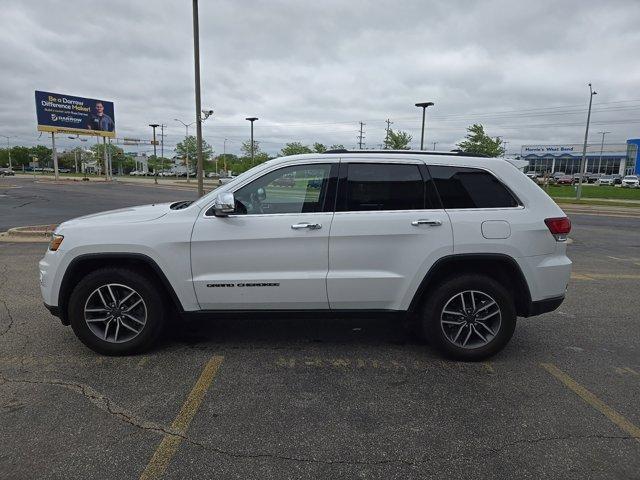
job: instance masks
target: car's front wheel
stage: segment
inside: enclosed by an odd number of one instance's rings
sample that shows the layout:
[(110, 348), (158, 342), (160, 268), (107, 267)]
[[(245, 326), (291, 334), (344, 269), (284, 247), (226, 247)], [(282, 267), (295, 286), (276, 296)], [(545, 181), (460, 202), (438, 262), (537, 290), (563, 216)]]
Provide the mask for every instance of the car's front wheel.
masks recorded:
[(88, 274), (77, 284), (70, 297), (68, 311), (71, 325), (75, 334), (86, 346), (99, 353), (107, 355), (127, 355), (141, 352), (151, 347), (161, 334), (165, 321), (165, 311), (162, 298), (155, 287), (153, 280), (135, 270), (124, 268), (104, 268)]
[(425, 304), (423, 312), (423, 327), (426, 335), (434, 346), (448, 357), (460, 360), (472, 361), (485, 359), (497, 353), (507, 344), (514, 332), (516, 323), (516, 314), (514, 304), (507, 289), (491, 278), (481, 275), (466, 274), (448, 280), (435, 289)]

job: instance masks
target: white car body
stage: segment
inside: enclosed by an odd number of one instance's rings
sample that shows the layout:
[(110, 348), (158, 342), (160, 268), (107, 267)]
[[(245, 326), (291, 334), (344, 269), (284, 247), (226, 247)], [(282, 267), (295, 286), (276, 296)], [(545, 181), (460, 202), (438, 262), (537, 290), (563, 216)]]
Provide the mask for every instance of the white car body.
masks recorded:
[[(572, 265), (566, 254), (566, 243), (555, 239), (545, 224), (545, 219), (565, 216), (561, 209), (535, 184), (509, 163), (499, 159), (484, 159), (450, 156), (399, 155), (391, 153), (302, 155), (271, 160), (251, 170), (181, 210), (172, 210), (169, 203), (121, 209), (82, 217), (62, 223), (54, 232), (65, 237), (58, 251), (48, 251), (40, 263), (41, 290), (44, 302), (54, 310), (60, 307), (60, 293), (65, 273), (72, 262), (85, 256), (140, 255), (152, 260), (167, 279), (184, 312), (219, 310), (354, 310), (362, 309), (406, 311), (428, 272), (439, 260), (452, 255), (501, 255), (516, 263), (525, 279), (532, 303), (564, 297)], [(374, 163), (385, 162), (471, 167), (486, 169), (516, 193), (521, 205), (511, 208), (301, 213), (215, 216), (207, 214), (220, 192), (233, 192), (265, 173), (288, 165), (342, 162)], [(274, 288), (210, 288), (218, 284), (240, 285), (252, 283), (277, 284)], [(291, 225), (312, 221), (323, 226), (316, 230), (293, 230)], [(411, 222), (424, 218), (440, 222), (440, 227), (413, 226)]]
[(601, 177), (594, 183), (597, 185), (614, 185), (614, 177), (609, 175)]
[[(60, 242), (40, 260), (40, 284), (45, 306), (69, 325), (69, 299), (86, 274), (101, 268), (122, 264), (146, 269), (147, 275), (181, 315), (218, 313), (309, 312), (337, 315), (366, 312), (411, 315), (439, 285), (457, 272), (488, 277), (503, 285), (513, 301), (511, 324), (515, 328), (515, 314), (526, 317), (554, 310), (562, 303), (571, 272), (571, 262), (566, 255), (566, 235), (571, 225), (563, 212), (545, 192), (510, 163), (499, 159), (440, 154), (348, 151), (337, 153), (299, 155), (271, 160), (248, 171), (196, 201), (145, 205), (90, 215), (61, 223), (53, 235)], [(355, 188), (350, 196), (385, 183), (386, 179), (351, 184), (351, 168), (368, 174), (377, 168), (421, 172), (412, 185), (423, 198), (423, 207), (366, 210), (369, 205), (387, 205), (364, 197), (359, 209), (340, 208), (349, 188)], [(444, 208), (432, 171), (466, 173), (498, 186), (509, 199), (510, 206), (483, 208)], [(271, 183), (270, 198), (291, 198), (280, 204), (265, 201), (240, 212), (237, 201), (267, 178), (288, 179)], [(322, 200), (322, 209), (298, 213), (277, 213), (278, 208), (286, 210), (295, 189), (303, 188), (305, 206), (310, 195)], [(307, 172), (321, 170), (332, 173), (319, 182)], [(122, 308), (111, 291), (115, 303), (107, 305), (103, 297), (104, 309)], [(288, 171), (301, 171), (302, 187)], [(563, 229), (550, 225), (555, 221), (565, 222)], [(99, 321), (85, 316), (82, 324)], [(403, 197), (392, 190), (389, 198)], [(95, 351), (112, 352), (98, 345)], [(430, 203), (429, 194), (441, 199)]]
[(632, 188), (638, 188), (640, 187), (640, 183), (639, 178), (637, 175), (628, 175), (624, 177), (623, 177), (621, 185), (623, 186), (621, 187)]

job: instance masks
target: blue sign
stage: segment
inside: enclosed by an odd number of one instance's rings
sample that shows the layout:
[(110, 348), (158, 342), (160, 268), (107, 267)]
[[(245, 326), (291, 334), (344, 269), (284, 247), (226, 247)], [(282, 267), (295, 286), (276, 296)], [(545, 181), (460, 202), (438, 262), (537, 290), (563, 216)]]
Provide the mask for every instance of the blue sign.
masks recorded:
[(115, 118), (113, 102), (40, 91), (35, 91), (35, 95), (38, 131), (80, 134), (110, 137), (115, 137)]

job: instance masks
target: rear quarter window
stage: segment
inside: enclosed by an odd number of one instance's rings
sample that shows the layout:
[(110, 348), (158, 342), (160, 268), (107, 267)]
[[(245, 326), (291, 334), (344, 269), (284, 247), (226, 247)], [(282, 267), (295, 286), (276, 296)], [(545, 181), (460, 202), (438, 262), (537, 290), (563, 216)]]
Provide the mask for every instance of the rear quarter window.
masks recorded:
[(519, 203), (511, 192), (492, 174), (484, 170), (464, 167), (442, 166), (428, 166), (429, 171), (445, 209), (464, 208), (502, 208), (517, 207)]

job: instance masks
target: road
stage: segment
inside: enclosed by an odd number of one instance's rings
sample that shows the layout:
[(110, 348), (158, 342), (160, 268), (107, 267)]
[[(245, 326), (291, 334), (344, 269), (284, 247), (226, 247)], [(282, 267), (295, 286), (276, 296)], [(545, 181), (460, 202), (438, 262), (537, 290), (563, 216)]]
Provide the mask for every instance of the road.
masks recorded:
[[(0, 244), (0, 478), (239, 478), (373, 478), (396, 479), (441, 478), (612, 478), (640, 478), (640, 320), (640, 218), (574, 215), (569, 253), (575, 266), (566, 301), (556, 312), (520, 321), (513, 339), (502, 353), (485, 363), (457, 363), (442, 360), (428, 345), (420, 343), (398, 325), (381, 320), (216, 320), (174, 326), (157, 349), (138, 357), (106, 358), (89, 351), (41, 305), (38, 287), (37, 262), (45, 248), (43, 244)], [(106, 208), (194, 197), (191, 192), (163, 188), (104, 185), (39, 185), (0, 191), (0, 216), (3, 227), (27, 223), (49, 223), (46, 212), (58, 214), (54, 221)]]

